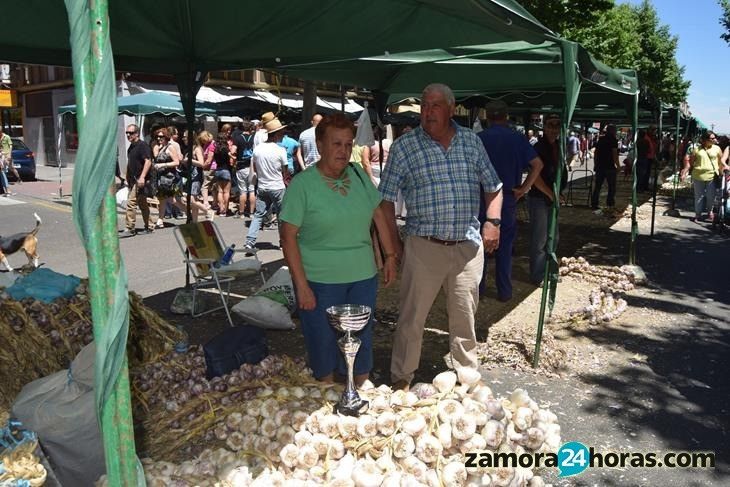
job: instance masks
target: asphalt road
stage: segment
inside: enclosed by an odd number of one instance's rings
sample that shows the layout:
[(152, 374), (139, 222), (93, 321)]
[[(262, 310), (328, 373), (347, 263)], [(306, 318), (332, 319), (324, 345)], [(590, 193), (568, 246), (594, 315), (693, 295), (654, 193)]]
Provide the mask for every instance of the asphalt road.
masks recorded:
[[(72, 198), (69, 185), (64, 183), (63, 197), (58, 197), (58, 182), (38, 181), (11, 186), (16, 194), (7, 198), (0, 196), (0, 236), (30, 230), (35, 224), (33, 213), (38, 213), (43, 222), (38, 236), (40, 261), (44, 266), (58, 272), (84, 277), (88, 276), (86, 255), (72, 219)], [(157, 230), (151, 235), (140, 234), (134, 237), (120, 240), (120, 249), (127, 269), (130, 289), (145, 297), (162, 293), (185, 285), (185, 268), (182, 260), (183, 256), (173, 234), (173, 227), (185, 221), (184, 220), (166, 220), (166, 228)], [(247, 230), (248, 219), (242, 220), (229, 217), (215, 220), (227, 244), (235, 243), (238, 247), (242, 246)], [(259, 256), (265, 263), (281, 259), (281, 253), (278, 249), (278, 231), (265, 230), (259, 233)], [(28, 261), (21, 252), (8, 257), (12, 267), (19, 267)], [(118, 210), (119, 229), (124, 229), (124, 213)], [(138, 215), (138, 228), (142, 228), (142, 217)], [(156, 219), (154, 212), (152, 218)]]

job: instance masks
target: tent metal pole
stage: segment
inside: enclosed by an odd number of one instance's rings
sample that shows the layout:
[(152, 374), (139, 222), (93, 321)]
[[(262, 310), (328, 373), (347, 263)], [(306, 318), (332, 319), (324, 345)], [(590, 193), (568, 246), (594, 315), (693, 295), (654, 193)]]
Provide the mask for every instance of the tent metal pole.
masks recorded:
[(658, 153), (656, 156), (654, 167), (654, 179), (652, 191), (652, 212), (651, 223), (650, 236), (654, 237), (657, 190), (658, 166), (662, 153), (663, 127), (663, 113), (661, 100), (659, 100), (659, 104), (658, 135)]
[(675, 147), (675, 154), (673, 168), (673, 191), (671, 207), (670, 211), (672, 212), (671, 216), (680, 216), (676, 208), (676, 196), (679, 176), (677, 172), (677, 167), (679, 163), (680, 132), (680, 115), (681, 115), (679, 107), (677, 107), (676, 124)]
[[(629, 265), (636, 265), (636, 248), (638, 232), (638, 225), (636, 215), (637, 211), (636, 207), (637, 203), (637, 164), (632, 164), (632, 192), (631, 199), (632, 203), (631, 226), (631, 231), (629, 255)], [(632, 126), (634, 145), (636, 151), (637, 137), (638, 115), (638, 92), (634, 97), (633, 103)]]
[(551, 275), (551, 260), (555, 250), (555, 237), (558, 223), (558, 219), (560, 200), (560, 190), (563, 173), (563, 168), (565, 164), (565, 142), (568, 131), (568, 126), (565, 114), (562, 119), (560, 136), (557, 142), (559, 150), (558, 165), (556, 173), (556, 179), (553, 186), (554, 198), (548, 222), (548, 239), (546, 244), (548, 255), (546, 259), (542, 289), (535, 348), (532, 364), (533, 368), (537, 368), (539, 364), (539, 358), (546, 310), (550, 288), (554, 285), (553, 278), (557, 281), (557, 276)]
[[(122, 270), (117, 233), (117, 223), (116, 206), (113, 189), (113, 182), (109, 182), (109, 186), (102, 199), (98, 214), (95, 218), (86, 242), (94, 336), (96, 341), (103, 333), (102, 327), (111, 313), (114, 300), (116, 280)], [(138, 486), (137, 463), (135, 448), (127, 360), (125, 353), (111, 393), (101, 407), (100, 423), (106, 462), (106, 470), (110, 485)], [(91, 26), (87, 47), (90, 51), (80, 53), (83, 61), (73, 63), (74, 81), (78, 108), (77, 113), (80, 140), (84, 140), (85, 122), (91, 96), (105, 56), (112, 56), (111, 50), (107, 49), (109, 32), (108, 0), (88, 1), (88, 11), (81, 0), (65, 0), (71, 28), (72, 49), (80, 49), (84, 42), (78, 34), (84, 31), (78, 27), (77, 22), (87, 21)], [(88, 19), (78, 18), (79, 12), (90, 15)], [(97, 348), (97, 359), (105, 352)], [(74, 212), (82, 211), (74, 207)]]

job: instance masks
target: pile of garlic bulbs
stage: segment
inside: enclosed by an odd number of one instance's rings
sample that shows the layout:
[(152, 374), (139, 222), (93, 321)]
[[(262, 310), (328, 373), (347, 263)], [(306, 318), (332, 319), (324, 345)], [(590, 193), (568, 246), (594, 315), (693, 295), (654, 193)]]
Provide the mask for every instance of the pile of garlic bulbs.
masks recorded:
[(591, 289), (589, 296), (589, 305), (568, 312), (568, 319), (572, 320), (581, 319), (587, 320), (592, 325), (608, 322), (617, 319), (627, 308), (627, 302), (618, 294), (633, 290), (635, 286), (636, 279), (634, 274), (628, 266), (616, 267), (600, 267), (591, 265), (582, 257), (576, 257), (566, 258), (561, 258), (560, 276), (570, 275), (580, 280), (599, 284), (599, 287)]
[(620, 291), (629, 291), (634, 289), (635, 285), (635, 276), (628, 266), (619, 267), (615, 266), (600, 267), (589, 264), (584, 257), (562, 257), (559, 272), (560, 276), (565, 276), (570, 275), (584, 281), (597, 283), (603, 290)]
[[(486, 450), (509, 453), (556, 452), (560, 442), (560, 427), (554, 414), (540, 407), (524, 390), (517, 389), (506, 398), (496, 398), (489, 387), (482, 382), (480, 373), (474, 369), (460, 368), (457, 372), (447, 371), (436, 376), (431, 384), (418, 384), (411, 392), (393, 391), (387, 386), (374, 387), (370, 385), (360, 390), (361, 396), (371, 402), (368, 411), (357, 418), (333, 413), (332, 403), (339, 399), (335, 389), (325, 390), (322, 398), (312, 397), (315, 388), (296, 387), (262, 390), (257, 398), (242, 405), (240, 411), (228, 414), (215, 433), (234, 452), (206, 450), (194, 460), (178, 465), (162, 462), (145, 462), (148, 486), (174, 485), (227, 486), (314, 485), (353, 486), (491, 486), (536, 487), (544, 485), (544, 481), (531, 470), (522, 468), (465, 468), (465, 453)], [(325, 405), (308, 414), (305, 410), (324, 398)], [(97, 485), (107, 486), (103, 477)]]
[(616, 298), (613, 292), (609, 290), (593, 288), (589, 296), (590, 305), (585, 307), (569, 311), (568, 316), (572, 319), (586, 319), (592, 325), (604, 322), (609, 322), (619, 317), (627, 309), (627, 302), (622, 298)]
[(293, 359), (284, 355), (269, 355), (257, 364), (244, 364), (224, 375), (207, 380), (206, 375), (206, 365), (202, 347), (196, 345), (183, 354), (172, 352), (159, 361), (136, 369), (131, 373), (135, 419), (144, 423), (144, 439), (148, 453), (158, 459), (186, 458), (202, 450), (206, 442), (214, 441), (214, 430), (228, 411), (235, 411), (239, 406), (256, 397), (257, 393), (271, 384), (290, 384), (295, 385), (311, 381), (311, 375), (303, 359)]

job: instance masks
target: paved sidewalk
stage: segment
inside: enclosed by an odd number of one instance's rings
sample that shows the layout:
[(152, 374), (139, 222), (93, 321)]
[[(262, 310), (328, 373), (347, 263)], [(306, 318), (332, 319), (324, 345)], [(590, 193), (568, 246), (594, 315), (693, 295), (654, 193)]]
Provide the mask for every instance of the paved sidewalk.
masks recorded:
[[(579, 441), (600, 451), (660, 452), (677, 451), (713, 451), (716, 455), (716, 469), (675, 469), (665, 468), (589, 469), (575, 477), (553, 480), (555, 486), (730, 486), (730, 426), (728, 422), (730, 386), (726, 371), (730, 369), (730, 288), (727, 277), (730, 234), (714, 233), (709, 225), (690, 222), (691, 211), (684, 201), (679, 204), (680, 218), (662, 216), (670, 200), (660, 198), (657, 207), (655, 236), (649, 237), (650, 219), (641, 219), (637, 257), (650, 282), (641, 292), (629, 296), (629, 305), (645, 312), (649, 321), (653, 310), (672, 315), (672, 323), (651, 336), (636, 333), (630, 322), (623, 328), (590, 328), (583, 337), (610, 349), (618, 349), (647, 358), (627, 363), (611, 363), (599, 371), (587, 370), (573, 377), (553, 379), (509, 369), (495, 369), (486, 372), (495, 391), (504, 392), (523, 386), (540, 402), (552, 402), (551, 408), (559, 417), (564, 442)], [(612, 227), (609, 236), (584, 247), (576, 255), (583, 255), (593, 264), (613, 265), (627, 262), (628, 220), (622, 219)], [(651, 204), (647, 202), (639, 208), (640, 214), (651, 215)]]

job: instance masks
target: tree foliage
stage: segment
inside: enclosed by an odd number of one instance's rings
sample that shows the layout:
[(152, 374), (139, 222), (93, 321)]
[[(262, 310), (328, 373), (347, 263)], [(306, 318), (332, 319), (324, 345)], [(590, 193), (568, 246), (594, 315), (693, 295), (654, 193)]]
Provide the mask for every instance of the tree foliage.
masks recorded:
[(564, 37), (572, 39), (571, 34), (591, 26), (602, 13), (609, 10), (613, 7), (613, 0), (583, 0), (579, 1), (571, 0), (522, 0), (520, 3), (547, 27)]
[(725, 31), (720, 37), (724, 40), (730, 45), (730, 0), (718, 0), (718, 3), (722, 9), (723, 13), (720, 19), (720, 24), (724, 27)]
[[(635, 69), (638, 74), (642, 100), (649, 105), (655, 107), (658, 99), (666, 103), (678, 103), (686, 98), (690, 82), (684, 79), (684, 68), (677, 63), (676, 56), (678, 38), (671, 35), (668, 26), (660, 24), (656, 10), (648, 0), (637, 6), (625, 4), (614, 5), (613, 0), (595, 0), (578, 2), (562, 0), (526, 0), (521, 3), (539, 20), (548, 27), (565, 37), (581, 44), (597, 59), (613, 67)], [(730, 0), (718, 0), (727, 6)], [(730, 27), (730, 14), (727, 18)]]
[(667, 25), (660, 25), (656, 11), (648, 0), (644, 0), (641, 5), (634, 8), (638, 21), (638, 29), (641, 46), (640, 54), (635, 65), (639, 75), (639, 81), (643, 97), (654, 106), (654, 100), (659, 99), (666, 103), (678, 103), (686, 98), (690, 83), (684, 79), (684, 67), (679, 65), (676, 59), (676, 52), (679, 39), (671, 34)]

